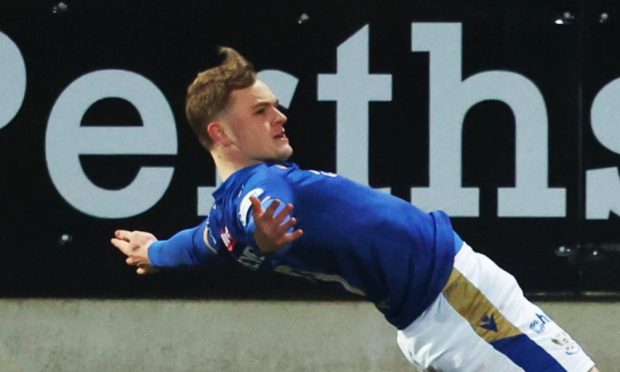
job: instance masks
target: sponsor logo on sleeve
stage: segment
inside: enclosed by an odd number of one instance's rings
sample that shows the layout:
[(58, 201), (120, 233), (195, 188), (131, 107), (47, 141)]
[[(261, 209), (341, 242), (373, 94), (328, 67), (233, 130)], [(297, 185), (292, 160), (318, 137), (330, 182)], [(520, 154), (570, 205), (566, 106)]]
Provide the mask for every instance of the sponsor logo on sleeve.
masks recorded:
[(226, 248), (229, 252), (233, 251), (237, 243), (237, 241), (230, 233), (227, 227), (223, 227), (225, 228), (220, 232), (220, 236)]

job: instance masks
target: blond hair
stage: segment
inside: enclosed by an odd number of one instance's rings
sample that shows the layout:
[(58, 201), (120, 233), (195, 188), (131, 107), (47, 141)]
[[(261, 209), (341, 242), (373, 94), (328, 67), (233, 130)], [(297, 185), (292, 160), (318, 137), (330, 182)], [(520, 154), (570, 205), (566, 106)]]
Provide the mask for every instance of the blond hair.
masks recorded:
[(230, 100), (230, 94), (234, 90), (247, 88), (256, 82), (256, 73), (252, 64), (235, 50), (228, 47), (220, 47), (218, 52), (226, 57), (220, 65), (201, 72), (187, 89), (186, 104), (186, 116), (191, 127), (204, 147), (210, 149), (213, 143), (206, 130), (206, 126), (228, 107)]

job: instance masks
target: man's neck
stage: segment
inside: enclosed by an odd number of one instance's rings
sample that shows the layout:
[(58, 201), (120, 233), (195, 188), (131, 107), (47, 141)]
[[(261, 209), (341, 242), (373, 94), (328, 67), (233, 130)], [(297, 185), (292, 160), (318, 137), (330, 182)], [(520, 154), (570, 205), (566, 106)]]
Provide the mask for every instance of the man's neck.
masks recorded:
[(230, 159), (220, 155), (213, 151), (211, 154), (215, 164), (217, 173), (220, 178), (224, 182), (234, 173), (239, 170), (246, 167), (260, 163), (259, 161), (252, 162), (248, 162), (234, 161)]

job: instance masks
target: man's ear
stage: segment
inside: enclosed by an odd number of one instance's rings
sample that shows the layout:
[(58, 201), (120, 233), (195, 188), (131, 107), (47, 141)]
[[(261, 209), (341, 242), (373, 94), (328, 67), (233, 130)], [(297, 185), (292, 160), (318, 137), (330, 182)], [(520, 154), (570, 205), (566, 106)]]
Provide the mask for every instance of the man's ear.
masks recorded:
[(225, 146), (230, 145), (231, 141), (223, 125), (220, 121), (214, 121), (209, 123), (206, 127), (207, 134), (212, 140), (214, 144), (219, 144)]

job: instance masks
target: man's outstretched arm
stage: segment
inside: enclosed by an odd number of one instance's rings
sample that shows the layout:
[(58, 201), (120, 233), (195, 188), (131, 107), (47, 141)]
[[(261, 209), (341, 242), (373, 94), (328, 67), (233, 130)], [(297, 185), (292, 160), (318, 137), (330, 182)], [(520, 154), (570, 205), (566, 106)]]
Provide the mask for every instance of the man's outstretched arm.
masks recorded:
[(111, 243), (127, 256), (126, 264), (137, 267), (136, 272), (141, 275), (156, 272), (160, 269), (165, 268), (191, 267), (201, 265), (206, 263), (218, 255), (218, 251), (211, 247), (207, 241), (207, 219), (198, 226), (178, 232), (168, 240), (158, 240), (152, 233), (137, 231), (117, 230)]

